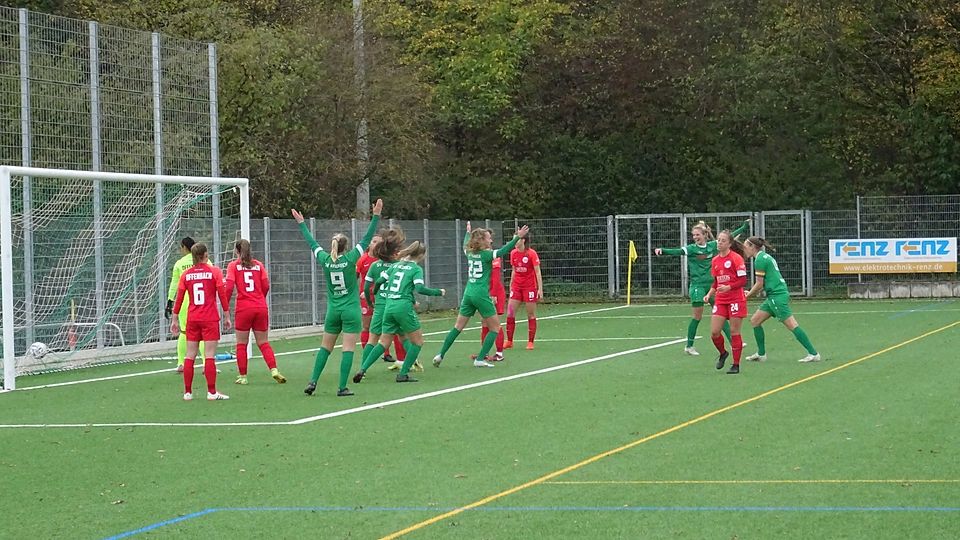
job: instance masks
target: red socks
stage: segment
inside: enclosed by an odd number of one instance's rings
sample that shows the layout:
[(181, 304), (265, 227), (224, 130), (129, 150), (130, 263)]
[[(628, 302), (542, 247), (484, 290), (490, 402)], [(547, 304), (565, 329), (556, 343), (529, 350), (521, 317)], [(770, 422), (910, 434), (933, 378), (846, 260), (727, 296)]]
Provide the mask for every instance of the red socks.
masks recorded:
[(507, 340), (512, 342), (514, 336), (516, 321), (515, 317), (508, 317), (507, 319), (506, 330)]
[(369, 340), (370, 333), (369, 330), (362, 330), (361, 335), (361, 343), (362, 347), (366, 346)]
[(724, 338), (722, 334), (716, 336), (712, 336), (712, 340), (718, 352), (722, 354), (725, 350), (724, 342)]
[(737, 334), (731, 336), (731, 345), (733, 353), (733, 365), (738, 366), (740, 362), (742, 352), (743, 344), (741, 335)]
[(239, 375), (244, 376), (247, 374), (248, 366), (248, 344), (243, 344), (237, 343), (236, 348), (236, 352), (237, 364)]
[(496, 340), (496, 349), (498, 353), (502, 353), (504, 349), (504, 345), (505, 335), (503, 328), (501, 328), (498, 333)]
[(533, 343), (535, 339), (537, 328), (537, 318), (528, 319), (528, 342)]
[(212, 394), (216, 393), (216, 375), (217, 377), (215, 358), (206, 358), (204, 364), (204, 373), (207, 383), (208, 393)]
[(184, 370), (183, 372), (185, 388), (185, 393), (192, 393), (192, 384), (194, 376), (194, 371), (195, 363), (194, 359), (190, 358), (185, 358), (184, 363)]
[[(265, 361), (268, 368), (272, 370), (276, 368), (277, 366), (275, 355), (273, 350), (268, 341), (262, 344), (258, 344), (259, 349)], [(244, 362), (244, 369), (246, 366), (246, 362)], [(245, 375), (245, 368), (243, 373)], [(239, 360), (239, 354), (238, 357)]]

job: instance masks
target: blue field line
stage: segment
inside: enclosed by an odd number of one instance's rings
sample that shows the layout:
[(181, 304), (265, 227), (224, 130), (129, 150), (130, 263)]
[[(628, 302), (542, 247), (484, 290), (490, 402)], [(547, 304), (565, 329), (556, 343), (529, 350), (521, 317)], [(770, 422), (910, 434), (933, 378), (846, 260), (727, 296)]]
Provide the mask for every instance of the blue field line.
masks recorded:
[[(927, 513), (960, 512), (960, 507), (875, 506), (864, 507), (850, 506), (628, 506), (499, 506), (470, 508), (467, 512), (668, 512), (861, 512), (878, 513), (887, 512), (923, 512)], [(255, 507), (211, 508), (153, 524), (134, 530), (107, 537), (106, 540), (116, 540), (126, 538), (168, 525), (179, 523), (218, 512), (423, 512), (446, 513), (458, 507), (414, 506), (399, 507), (361, 506), (330, 506), (302, 507), (292, 506), (290, 507)]]
[(935, 310), (940, 307), (956, 302), (956, 300), (947, 300), (923, 305), (912, 308), (899, 311), (890, 316), (889, 319), (896, 319), (918, 312)]

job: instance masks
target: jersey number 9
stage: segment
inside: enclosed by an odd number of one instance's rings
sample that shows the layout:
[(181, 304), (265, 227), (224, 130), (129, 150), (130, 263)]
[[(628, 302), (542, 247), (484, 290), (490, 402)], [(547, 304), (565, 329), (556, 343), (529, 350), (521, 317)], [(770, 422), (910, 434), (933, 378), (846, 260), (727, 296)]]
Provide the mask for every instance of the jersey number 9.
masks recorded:
[(343, 272), (330, 272), (330, 280), (334, 287), (334, 290), (340, 293), (345, 293), (347, 289)]

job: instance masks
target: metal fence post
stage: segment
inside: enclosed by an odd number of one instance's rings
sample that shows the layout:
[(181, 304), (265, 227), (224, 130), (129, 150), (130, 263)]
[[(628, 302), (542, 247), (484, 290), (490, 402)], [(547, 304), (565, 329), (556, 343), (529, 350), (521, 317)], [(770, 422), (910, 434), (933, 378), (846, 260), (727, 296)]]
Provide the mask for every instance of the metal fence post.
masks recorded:
[[(210, 160), (212, 177), (219, 177), (220, 171), (219, 159), (218, 134), (217, 88), (216, 45), (210, 42), (207, 49), (208, 73), (208, 83), (210, 134)], [(211, 186), (213, 223), (213, 252), (219, 256), (223, 252), (220, 186)]]
[(648, 296), (653, 296), (653, 292), (652, 259), (653, 255), (652, 238), (652, 224), (651, 217), (646, 217), (647, 233), (646, 251), (647, 265)]
[[(159, 34), (155, 32), (151, 34), (151, 69), (152, 92), (152, 123), (154, 160), (154, 174), (163, 174), (163, 156), (161, 94), (162, 90)], [(167, 280), (167, 262), (163, 236), (162, 218), (158, 218), (158, 223), (156, 235), (157, 248), (160, 259), (160, 268), (158, 272), (158, 332), (161, 342), (165, 342), (167, 330), (166, 320), (164, 315), (168, 289), (164, 286)], [(157, 184), (155, 190), (156, 216), (162, 216), (164, 209), (164, 188), (163, 184)]]
[[(430, 277), (430, 262), (432, 251), (428, 249), (427, 256), (423, 261), (424, 279), (427, 284), (431, 284)], [(429, 219), (423, 219), (423, 244), (429, 248)]]
[[(32, 157), (30, 78), (29, 45), (29, 10), (19, 9), (19, 43), (21, 118), (21, 160), (23, 166), (31, 166)], [(23, 208), (24, 279), (24, 326), (26, 341), (28, 345), (35, 341), (34, 330), (34, 313), (33, 280), (34, 267), (33, 252), (32, 195), (32, 183), (30, 177), (24, 177), (22, 194)]]
[(614, 223), (614, 233), (615, 237), (614, 246), (615, 270), (616, 297), (619, 297), (621, 293), (620, 286), (620, 281), (622, 273), (621, 271), (620, 250), (620, 217), (616, 216)]
[[(264, 261), (263, 261), (267, 268), (271, 268), (270, 229), (270, 217), (263, 217), (264, 243)], [(273, 295), (268, 295), (267, 300), (268, 306), (268, 310), (272, 312), (273, 300)]]
[(358, 236), (359, 232), (357, 220), (356, 218), (351, 218), (351, 243), (354, 245), (359, 244)]
[(614, 218), (611, 214), (606, 217), (607, 233), (608, 274), (607, 276), (608, 282), (608, 297), (612, 299), (615, 298), (615, 283), (616, 279), (615, 272), (616, 262), (615, 255), (616, 243), (614, 233)]
[[(318, 296), (317, 275), (317, 269), (315, 255), (311, 252), (309, 258), (310, 280), (312, 315), (311, 323), (315, 326), (319, 324), (319, 317), (318, 306), (319, 300)], [(316, 220), (312, 216), (309, 220), (309, 229), (312, 236), (316, 237)]]
[(461, 238), (461, 219), (455, 219), (455, 236), (454, 245), (457, 246), (456, 253), (456, 264), (457, 286), (457, 299), (461, 298), (463, 291), (462, 274), (461, 270), (462, 266), (462, 250), (460, 247), (462, 243)]
[(805, 272), (807, 276), (806, 280), (807, 284), (806, 296), (810, 297), (814, 297), (814, 282), (813, 259), (813, 242), (812, 213), (810, 210), (804, 210), (805, 224), (805, 251), (804, 255), (805, 261)]
[[(689, 294), (688, 285), (688, 273), (686, 257), (680, 257), (681, 293), (682, 296), (686, 296)], [(679, 218), (679, 246), (687, 246), (686, 225), (686, 214), (682, 214)]]
[[(90, 105), (91, 123), (91, 171), (102, 171), (101, 152), (100, 119), (99, 67), (97, 36), (98, 32), (97, 23), (92, 21), (88, 24), (89, 30)], [(96, 319), (99, 324), (96, 331), (96, 345), (98, 349), (104, 347), (104, 340), (101, 328), (104, 317), (104, 288), (103, 284), (104, 268), (102, 208), (102, 183), (98, 180), (93, 182), (93, 224), (95, 264), (95, 277)]]
[[(861, 232), (861, 196), (857, 194), (856, 199), (856, 227), (857, 239), (862, 239)], [(862, 283), (862, 274), (857, 274), (857, 281)]]

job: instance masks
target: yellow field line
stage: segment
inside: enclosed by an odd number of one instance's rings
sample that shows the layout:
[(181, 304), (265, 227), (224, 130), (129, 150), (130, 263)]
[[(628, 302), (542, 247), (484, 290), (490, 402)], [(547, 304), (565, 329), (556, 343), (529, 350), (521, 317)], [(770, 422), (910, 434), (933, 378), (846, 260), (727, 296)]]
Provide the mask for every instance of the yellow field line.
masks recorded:
[(703, 485), (718, 484), (722, 485), (753, 484), (945, 484), (960, 483), (960, 479), (805, 479), (785, 480), (767, 479), (765, 480), (652, 480), (618, 481), (614, 480), (608, 481), (551, 481), (541, 482), (545, 485)]
[(960, 320), (947, 325), (830, 369), (798, 380), (713, 411), (661, 431), (591, 457), (517, 486), (483, 498), (474, 502), (417, 523), (381, 538), (381, 540), (392, 540), (470, 510), (537, 485), (542, 484), (557, 477), (640, 445), (699, 423), (729, 411), (760, 400), (783, 391), (841, 370), (894, 350), (956, 326), (960, 324)]

